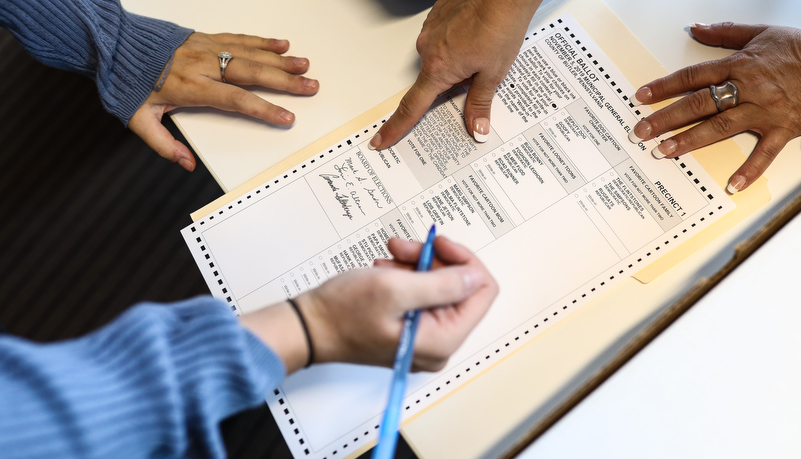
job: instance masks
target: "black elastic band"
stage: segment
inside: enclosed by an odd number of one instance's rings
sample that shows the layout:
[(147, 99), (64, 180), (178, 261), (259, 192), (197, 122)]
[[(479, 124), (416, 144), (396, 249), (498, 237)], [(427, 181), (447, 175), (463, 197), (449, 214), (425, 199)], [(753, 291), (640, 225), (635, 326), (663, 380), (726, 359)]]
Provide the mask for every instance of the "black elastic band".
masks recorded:
[(311, 337), (306, 321), (297, 304), (292, 298), (286, 299), (293, 308), (298, 316), (301, 324), (304, 331), (308, 347), (308, 359), (305, 368), (308, 368), (314, 361), (314, 350)]

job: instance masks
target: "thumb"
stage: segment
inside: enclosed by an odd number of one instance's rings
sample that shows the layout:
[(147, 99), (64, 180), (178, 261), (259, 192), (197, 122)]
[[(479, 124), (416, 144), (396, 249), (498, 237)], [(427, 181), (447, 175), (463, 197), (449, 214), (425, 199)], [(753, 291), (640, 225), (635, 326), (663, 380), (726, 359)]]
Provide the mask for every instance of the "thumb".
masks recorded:
[(132, 116), (129, 122), (128, 127), (144, 141), (149, 146), (161, 156), (172, 162), (176, 162), (182, 167), (188, 171), (193, 171), (196, 165), (196, 162), (193, 154), (184, 144), (174, 138), (170, 132), (161, 124), (161, 113), (151, 112), (149, 113), (145, 104)]
[(485, 78), (479, 73), (474, 78), (467, 95), (464, 112), (467, 131), (472, 134), (477, 142), (483, 143), (488, 140), (490, 131), (491, 103), (496, 89), (500, 83), (493, 78)]
[(404, 287), (404, 294), (409, 300), (402, 302), (402, 309), (407, 310), (421, 309), (453, 304), (462, 302), (486, 283), (485, 273), (476, 267), (468, 266), (451, 266), (427, 272), (421, 272), (403, 271), (401, 275), (408, 276), (408, 280), (401, 283)]
[(755, 37), (765, 30), (768, 27), (764, 25), (756, 25), (738, 24), (730, 22), (724, 22), (709, 25), (707, 24), (697, 23), (690, 26), (692, 35), (701, 42), (708, 45), (740, 49), (744, 47)]

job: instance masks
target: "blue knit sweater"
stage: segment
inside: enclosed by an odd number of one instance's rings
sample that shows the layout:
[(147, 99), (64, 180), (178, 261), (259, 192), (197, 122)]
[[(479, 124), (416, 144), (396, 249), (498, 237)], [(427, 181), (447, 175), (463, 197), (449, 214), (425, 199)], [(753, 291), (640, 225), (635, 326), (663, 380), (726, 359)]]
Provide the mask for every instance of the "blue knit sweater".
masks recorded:
[[(207, 296), (169, 306), (146, 304), (135, 307), (111, 324), (81, 339), (51, 344), (39, 344), (0, 334), (0, 458), (121, 458), (222, 457), (226, 454), (219, 433), (219, 422), (231, 414), (256, 405), (284, 378), (285, 368), (278, 357), (238, 323), (225, 304)], [(96, 81), (105, 108), (126, 123), (150, 93), (168, 59), (192, 31), (173, 24), (126, 13), (117, 0), (0, 0), (0, 25), (9, 29), (30, 53), (46, 64), (86, 74)]]
[(176, 49), (193, 31), (167, 22), (132, 14), (123, 10), (118, 0), (1, 0), (0, 5), (0, 26), (8, 28), (29, 52), (45, 64), (81, 73), (95, 79), (105, 109), (126, 124), (151, 92), (163, 68)]
[(253, 335), (241, 327), (225, 303), (210, 297), (200, 297), (171, 305), (141, 304), (131, 309), (109, 325), (80, 339), (52, 344), (38, 344), (7, 335), (0, 335), (0, 458), (138, 458), (225, 457), (225, 452), (219, 431), (219, 422), (230, 415), (263, 402), (267, 392), (278, 385), (284, 376), (283, 362)]

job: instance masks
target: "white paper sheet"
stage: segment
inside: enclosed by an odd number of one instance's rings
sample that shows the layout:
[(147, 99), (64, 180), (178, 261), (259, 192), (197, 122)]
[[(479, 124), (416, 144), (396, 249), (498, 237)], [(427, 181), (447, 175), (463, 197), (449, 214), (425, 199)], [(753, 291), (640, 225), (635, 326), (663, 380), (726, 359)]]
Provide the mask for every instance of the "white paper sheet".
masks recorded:
[[(227, 300), (236, 313), (252, 311), (319, 285), (340, 271), (369, 266), (374, 258), (388, 256), (384, 243), (392, 236), (421, 240), (433, 222), (442, 233), (473, 249), (499, 281), (502, 291), (492, 308), (442, 372), (411, 375), (404, 404), (404, 419), (431, 405), (555, 323), (733, 209), (735, 205), (689, 154), (675, 160), (655, 160), (650, 154), (657, 141), (634, 145), (627, 140), (627, 133), (649, 109), (631, 106), (626, 96), (635, 90), (571, 16), (566, 15), (529, 34), (509, 75), (497, 91), (492, 112), (493, 131), (485, 144), (475, 143), (464, 130), (461, 110), (466, 93), (462, 87), (441, 97), (413, 131), (392, 148), (379, 152), (369, 151), (366, 144), (384, 120), (376, 122), (181, 231), (214, 295)], [(390, 370), (341, 364), (319, 365), (292, 375), (266, 399), (295, 457), (324, 458), (344, 457), (375, 439), (389, 388)]]

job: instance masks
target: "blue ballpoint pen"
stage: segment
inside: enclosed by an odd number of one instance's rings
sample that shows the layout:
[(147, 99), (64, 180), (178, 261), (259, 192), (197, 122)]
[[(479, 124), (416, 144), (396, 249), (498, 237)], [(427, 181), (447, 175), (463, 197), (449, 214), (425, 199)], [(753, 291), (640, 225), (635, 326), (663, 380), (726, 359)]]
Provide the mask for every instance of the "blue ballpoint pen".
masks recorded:
[[(419, 321), (420, 311), (414, 310), (406, 313), (393, 368), (393, 378), (389, 398), (381, 427), (378, 443), (374, 450), (372, 459), (389, 459), (393, 457), (397, 442), (398, 428), (401, 407), (406, 385), (406, 377), (411, 365), (415, 336)], [(429, 271), (434, 257), (435, 225), (432, 225), (425, 243), (421, 251), (416, 271)]]

